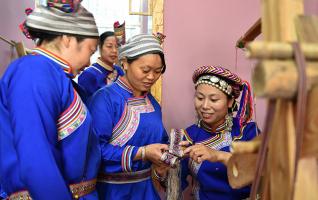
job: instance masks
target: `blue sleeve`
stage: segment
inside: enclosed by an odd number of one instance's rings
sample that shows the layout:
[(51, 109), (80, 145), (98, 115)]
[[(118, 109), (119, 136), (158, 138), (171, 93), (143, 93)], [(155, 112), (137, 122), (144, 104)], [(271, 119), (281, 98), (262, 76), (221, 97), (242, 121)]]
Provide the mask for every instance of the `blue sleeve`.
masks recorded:
[(257, 126), (255, 122), (250, 122), (246, 124), (243, 129), (243, 140), (247, 141), (251, 140), (259, 134), (260, 134), (260, 131)]
[(87, 70), (84, 70), (80, 75), (78, 79), (78, 83), (81, 87), (85, 89), (85, 90), (90, 96), (94, 94), (94, 92), (95, 92), (99, 89), (98, 84), (97, 78), (94, 74)]
[(181, 163), (181, 186), (182, 190), (185, 190), (188, 186), (189, 185), (187, 179), (187, 178), (189, 174), (189, 170), (188, 166), (189, 158), (186, 158), (182, 160)]
[[(118, 73), (118, 76), (124, 76), (125, 72), (123, 70), (120, 66), (114, 65), (114, 67)], [(117, 78), (118, 78), (118, 77), (117, 76)]]
[(161, 143), (164, 144), (168, 144), (169, 142), (169, 137), (166, 130), (164, 128), (163, 130), (164, 134), (163, 132), (163, 137)]
[(129, 172), (133, 171), (133, 164), (138, 161), (133, 161), (134, 158), (139, 148), (135, 146), (115, 146), (109, 143), (112, 136), (112, 131), (115, 124), (114, 119), (115, 112), (120, 112), (115, 109), (110, 100), (110, 95), (105, 89), (101, 89), (96, 92), (91, 99), (89, 107), (93, 118), (93, 123), (95, 131), (99, 137), (101, 147), (102, 151), (102, 160), (108, 165), (109, 173), (117, 172), (121, 171), (125, 172)]
[[(155, 98), (156, 97), (153, 97), (150, 93), (148, 96), (156, 111), (157, 110), (158, 110), (160, 114), (160, 119), (162, 123), (162, 112), (160, 104), (159, 104)], [(169, 136), (170, 135), (167, 135), (171, 133), (168, 133), (164, 127), (163, 128), (162, 133), (162, 137), (160, 143), (163, 144), (169, 144)]]
[(0, 185), (0, 199), (4, 199), (8, 196), (7, 195), (2, 189)]
[(61, 158), (62, 156), (59, 149), (58, 138), (58, 133), (56, 124), (58, 116), (60, 112), (58, 109), (61, 103), (61, 95), (57, 87), (60, 82), (57, 78), (56, 73), (52, 74), (51, 66), (36, 66), (28, 67), (22, 64), (19, 69), (15, 74), (10, 83), (8, 90), (8, 109), (10, 113), (10, 119), (12, 127), (14, 131), (14, 142), (16, 147), (16, 151), (19, 159), (19, 171), (21, 179), (30, 193), (33, 199), (72, 199), (68, 186), (65, 182), (61, 172), (64, 167), (57, 165), (62, 163)]

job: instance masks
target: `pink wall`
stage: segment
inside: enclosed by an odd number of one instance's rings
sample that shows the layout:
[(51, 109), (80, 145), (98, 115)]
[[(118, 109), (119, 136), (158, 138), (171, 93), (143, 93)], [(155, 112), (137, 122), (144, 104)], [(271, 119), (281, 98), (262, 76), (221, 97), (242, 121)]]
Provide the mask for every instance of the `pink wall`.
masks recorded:
[(305, 13), (308, 15), (318, 15), (318, 1), (316, 0), (304, 0), (305, 6), (304, 5), (305, 11)]
[[(243, 0), (245, 1), (231, 0), (224, 1), (218, 0), (166, 0), (164, 10), (164, 33), (168, 36), (165, 40), (164, 47), (166, 55), (167, 69), (163, 79), (163, 116), (165, 125), (168, 131), (171, 128), (184, 128), (192, 124), (195, 120), (195, 113), (193, 107), (194, 86), (191, 80), (192, 73), (197, 66), (206, 65), (221, 65), (226, 67), (233, 71), (246, 80), (250, 80), (251, 72), (253, 65), (253, 61), (247, 60), (242, 49), (237, 51), (237, 67), (235, 67), (236, 63), (236, 55), (235, 44), (237, 40), (260, 16), (260, 0)], [(263, 128), (266, 111), (266, 101), (262, 99), (256, 99), (256, 120), (260, 128)], [(318, 14), (318, 0), (304, 0), (306, 14)]]
[[(254, 0), (246, 0), (242, 1), (232, 0), (223, 1), (211, 0), (202, 0), (198, 1), (188, 0), (166, 0), (164, 10), (164, 32), (167, 36), (165, 40), (164, 47), (166, 55), (167, 69), (163, 81), (163, 115), (166, 128), (184, 128), (192, 124), (195, 120), (195, 113), (193, 107), (194, 86), (191, 79), (192, 73), (197, 66), (206, 65), (222, 65), (237, 73), (245, 79), (249, 80), (253, 62), (245, 59), (243, 50), (237, 50), (237, 67), (235, 67), (236, 59), (236, 53), (235, 44), (237, 40), (260, 16), (260, 1)], [(264, 102), (257, 101), (257, 119), (262, 127), (264, 115)]]
[[(33, 46), (32, 42), (27, 40), (21, 32), (17, 26), (25, 20), (24, 9), (28, 7), (34, 8), (34, 0), (7, 0), (5, 1), (1, 1), (0, 14), (0, 35), (11, 40), (19, 41), (23, 41), (27, 47), (31, 47)], [(15, 57), (16, 55), (15, 50), (11, 49), (9, 45), (0, 40), (0, 78), (9, 63), (10, 63), (12, 56)]]
[[(242, 50), (237, 50), (237, 68), (235, 68), (235, 55), (236, 51), (234, 47), (237, 40), (256, 20), (260, 15), (260, 0), (243, 0), (245, 1), (231, 0), (224, 1), (218, 0), (166, 0), (164, 11), (164, 22), (166, 38), (165, 43), (166, 60), (168, 65), (163, 81), (163, 112), (165, 125), (168, 129), (185, 127), (193, 123), (195, 118), (193, 107), (193, 96), (194, 92), (193, 85), (191, 78), (193, 70), (198, 66), (212, 64), (223, 65), (236, 72), (245, 79), (249, 79), (253, 63), (245, 58)], [(18, 26), (25, 18), (24, 9), (28, 7), (33, 7), (35, 0), (8, 0), (2, 2), (0, 9), (0, 35), (12, 40), (23, 41), (27, 47), (31, 48), (33, 45), (31, 41), (25, 38), (18, 28)], [(0, 77), (10, 62), (13, 52), (6, 43), (0, 41)], [(266, 109), (265, 104), (263, 100), (257, 100), (256, 112), (259, 125), (262, 128)], [(318, 14), (318, 4), (317, 0), (305, 0), (305, 9), (308, 14)]]

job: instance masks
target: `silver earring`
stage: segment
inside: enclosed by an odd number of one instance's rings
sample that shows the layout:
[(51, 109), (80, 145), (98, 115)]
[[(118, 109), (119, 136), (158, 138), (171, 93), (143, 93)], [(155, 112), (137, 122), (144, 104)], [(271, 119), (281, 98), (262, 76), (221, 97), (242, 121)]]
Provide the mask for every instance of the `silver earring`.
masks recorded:
[(197, 121), (197, 125), (200, 129), (201, 127), (201, 121), (203, 120), (198, 118)]
[(231, 132), (233, 124), (233, 116), (231, 114), (227, 114), (225, 117), (225, 130), (229, 132)]

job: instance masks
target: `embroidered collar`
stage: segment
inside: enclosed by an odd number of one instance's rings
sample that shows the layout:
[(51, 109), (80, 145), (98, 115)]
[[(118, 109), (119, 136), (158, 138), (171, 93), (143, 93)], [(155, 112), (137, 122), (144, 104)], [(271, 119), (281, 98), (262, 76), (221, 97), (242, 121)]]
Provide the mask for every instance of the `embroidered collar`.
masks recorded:
[(96, 62), (97, 63), (104, 68), (109, 71), (114, 71), (114, 67), (112, 66), (107, 65), (106, 63), (101, 60), (101, 58), (98, 58)]
[[(133, 95), (133, 90), (127, 83), (124, 79), (123, 77), (119, 77), (116, 82), (120, 87), (128, 92)], [(145, 98), (148, 94), (148, 92), (144, 92), (141, 96), (135, 96), (130, 99), (132, 99)]]
[(226, 124), (225, 122), (218, 126), (215, 131), (211, 130), (213, 129), (211, 128), (205, 123), (204, 122), (203, 120), (199, 120), (198, 124), (198, 128), (199, 127), (210, 133), (216, 133), (214, 134), (224, 133), (224, 132), (226, 129)]
[(133, 90), (128, 86), (128, 83), (127, 85), (122, 77), (121, 77), (117, 79), (116, 83), (122, 88), (128, 92), (132, 94), (133, 94)]
[(49, 59), (55, 62), (60, 65), (63, 70), (69, 77), (74, 78), (74, 74), (73, 76), (72, 71), (71, 65), (68, 62), (51, 52), (45, 49), (38, 47), (32, 50), (32, 54), (38, 54), (44, 56)]

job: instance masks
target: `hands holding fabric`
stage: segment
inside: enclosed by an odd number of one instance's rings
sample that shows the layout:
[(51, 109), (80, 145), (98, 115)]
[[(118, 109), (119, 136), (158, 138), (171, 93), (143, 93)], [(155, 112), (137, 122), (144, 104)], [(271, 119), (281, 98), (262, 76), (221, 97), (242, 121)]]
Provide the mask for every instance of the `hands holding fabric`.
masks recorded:
[[(161, 160), (162, 154), (169, 149), (167, 144), (163, 144), (155, 143), (157, 144), (152, 144), (144, 146), (145, 147), (140, 147), (134, 160), (139, 160), (143, 158), (144, 160), (147, 160), (154, 164), (159, 166), (163, 164), (163, 163)], [(141, 152), (143, 151), (142, 148), (144, 149), (144, 153)], [(144, 154), (144, 158), (143, 157), (142, 153), (143, 154)]]
[(169, 149), (167, 144), (151, 144), (144, 147), (146, 148), (145, 159), (149, 161), (156, 165), (161, 165), (164, 163), (161, 161), (162, 153), (163, 155), (164, 151), (168, 151)]
[(139, 159), (146, 160), (150, 161), (153, 165), (153, 169), (156, 177), (159, 181), (163, 181), (167, 175), (168, 169), (169, 171), (170, 166), (166, 164), (161, 160), (163, 153), (169, 149), (167, 144), (160, 144), (156, 143), (158, 144), (151, 144), (140, 148), (135, 159)]
[(226, 165), (229, 159), (232, 155), (231, 153), (222, 151), (215, 150), (208, 147), (202, 144), (197, 144), (190, 146), (188, 145), (191, 144), (187, 141), (184, 141), (179, 144), (184, 147), (189, 146), (184, 151), (185, 156), (188, 156), (196, 162), (199, 163), (203, 162), (205, 160), (212, 162), (221, 162)]

